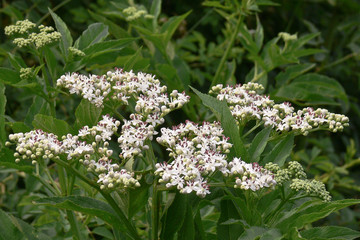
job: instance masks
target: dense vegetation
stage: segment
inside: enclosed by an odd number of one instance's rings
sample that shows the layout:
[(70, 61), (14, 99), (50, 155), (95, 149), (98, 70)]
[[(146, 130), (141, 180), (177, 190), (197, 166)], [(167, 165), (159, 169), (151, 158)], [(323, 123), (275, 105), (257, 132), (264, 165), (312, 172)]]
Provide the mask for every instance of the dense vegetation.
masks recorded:
[[(0, 239), (125, 239), (129, 238), (140, 239), (264, 239), (354, 239), (360, 236), (359, 182), (360, 76), (360, 3), (352, 0), (281, 0), (163, 1), (159, 0), (143, 1), (72, 1), (18, 0), (3, 1), (1, 9), (0, 82)], [(210, 185), (200, 189), (182, 187), (165, 178), (167, 169), (163, 162), (189, 157), (183, 150), (173, 149), (174, 143), (164, 137), (175, 126), (188, 121), (200, 124), (186, 125), (190, 130), (174, 140), (181, 143), (189, 139), (199, 145), (198, 137), (216, 135), (215, 143), (204, 144), (217, 154), (228, 156), (224, 164), (205, 171), (194, 165)], [(96, 142), (96, 150), (85, 150), (77, 155), (68, 155), (69, 148), (56, 153), (50, 148), (38, 158), (37, 144), (33, 153), (15, 147), (22, 141), (18, 133), (41, 129), (55, 134), (60, 140), (69, 133), (75, 136), (85, 126), (96, 126), (100, 120), (104, 122), (84, 136), (86, 143)], [(277, 185), (269, 181), (252, 191), (237, 181), (244, 176), (230, 168), (245, 163), (259, 162), (263, 174), (274, 174)], [(129, 181), (109, 185), (98, 165), (89, 163), (92, 154), (111, 158), (129, 173)], [(126, 153), (125, 125), (136, 118), (154, 125), (144, 130), (148, 135), (137, 149)], [(168, 99), (156, 110), (145, 102), (154, 101), (151, 91), (160, 86), (167, 86)], [(284, 126), (287, 111), (305, 122), (308, 113), (317, 118), (304, 127)], [(228, 98), (262, 102), (256, 111), (236, 112), (237, 105)], [(87, 84), (96, 86), (94, 92), (86, 92), (83, 84), (76, 90), (77, 75), (71, 73), (78, 73)], [(112, 125), (109, 139), (92, 140), (90, 135), (103, 137), (106, 131), (98, 128)], [(211, 126), (211, 135), (206, 131), (204, 122), (221, 122)], [(128, 78), (129, 82), (123, 80), (124, 88), (117, 87), (118, 76)], [(102, 74), (111, 87), (100, 89)], [(269, 110), (277, 112), (280, 118), (271, 122)], [(98, 100), (84, 96), (104, 94), (104, 99)], [(293, 185), (300, 180), (311, 190)], [(144, 77), (139, 72), (155, 75), (158, 82), (151, 77)], [(47, 133), (37, 132), (38, 136), (53, 139)], [(121, 122), (117, 122), (101, 117), (107, 114)], [(131, 84), (139, 79), (146, 79), (135, 87)], [(30, 149), (28, 137), (22, 148)], [(286, 170), (287, 181), (279, 179)], [(194, 147), (195, 154), (206, 154)], [(243, 107), (255, 106), (246, 101)], [(154, 131), (160, 132), (151, 141)], [(246, 162), (236, 162), (239, 157)], [(93, 78), (89, 74), (100, 75)]]

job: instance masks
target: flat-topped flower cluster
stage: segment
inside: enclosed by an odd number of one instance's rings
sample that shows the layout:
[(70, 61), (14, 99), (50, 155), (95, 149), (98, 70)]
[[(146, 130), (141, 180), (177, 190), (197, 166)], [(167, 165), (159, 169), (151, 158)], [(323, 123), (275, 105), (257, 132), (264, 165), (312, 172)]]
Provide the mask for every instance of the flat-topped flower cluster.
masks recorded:
[(35, 130), (25, 133), (18, 133), (9, 135), (9, 140), (16, 143), (16, 151), (14, 155), (17, 163), (21, 160), (31, 160), (34, 165), (44, 159), (58, 159), (62, 156), (70, 161), (74, 160), (78, 160), (91, 171), (99, 174), (97, 182), (101, 184), (101, 188), (112, 188), (116, 187), (123, 188), (139, 186), (139, 182), (134, 177), (133, 173), (124, 169), (120, 169), (119, 165), (113, 162), (110, 158), (113, 153), (108, 147), (112, 136), (118, 129), (120, 122), (105, 114), (102, 119), (97, 125), (92, 127), (84, 126), (77, 135), (68, 134), (59, 141), (55, 134), (45, 132), (41, 130)]
[(218, 100), (225, 100), (228, 104), (232, 114), (239, 124), (241, 123), (245, 123), (250, 120), (262, 120), (265, 126), (270, 126), (279, 132), (286, 131), (293, 131), (306, 136), (312, 129), (320, 129), (329, 130), (333, 132), (342, 131), (344, 127), (348, 126), (349, 119), (345, 115), (332, 113), (325, 109), (314, 109), (310, 107), (307, 107), (301, 110), (295, 111), (291, 104), (286, 102), (277, 104), (267, 96), (259, 94), (257, 92), (264, 89), (261, 84), (251, 82), (243, 85), (227, 86), (225, 87), (221, 84), (214, 86), (210, 92), (212, 94), (216, 94)]
[(162, 136), (157, 138), (158, 142), (166, 147), (170, 153), (169, 156), (173, 158), (173, 161), (156, 164), (156, 169), (155, 174), (160, 176), (159, 182), (166, 183), (166, 187), (170, 188), (175, 186), (179, 189), (181, 193), (191, 193), (193, 190), (199, 196), (203, 197), (210, 192), (206, 177), (218, 170), (225, 176), (237, 176), (235, 187), (243, 189), (250, 189), (254, 191), (264, 187), (269, 187), (276, 184), (270, 171), (268, 171), (255, 164), (247, 164), (238, 158), (228, 163), (226, 155), (233, 144), (228, 143), (228, 138), (223, 135), (223, 130), (219, 122), (210, 123), (205, 122), (201, 125), (188, 121), (184, 124), (181, 124), (170, 129), (166, 128), (161, 129)]
[(15, 25), (5, 26), (5, 34), (10, 36), (11, 35), (22, 35), (22, 37), (18, 37), (14, 39), (13, 43), (20, 47), (25, 47), (31, 45), (29, 44), (34, 44), (36, 49), (40, 48), (44, 46), (60, 40), (61, 36), (60, 32), (54, 31), (54, 27), (41, 25), (35, 30), (36, 24), (26, 19), (22, 21), (17, 21)]

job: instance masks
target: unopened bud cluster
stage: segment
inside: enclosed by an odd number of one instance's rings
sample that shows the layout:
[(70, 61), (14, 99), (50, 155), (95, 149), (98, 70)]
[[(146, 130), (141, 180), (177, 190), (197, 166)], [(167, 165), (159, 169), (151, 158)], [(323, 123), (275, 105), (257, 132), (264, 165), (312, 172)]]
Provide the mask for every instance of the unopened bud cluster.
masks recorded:
[(128, 21), (132, 21), (137, 19), (141, 17), (148, 18), (146, 19), (150, 19), (154, 18), (154, 16), (149, 14), (148, 13), (145, 9), (137, 9), (136, 7), (132, 6), (129, 7), (122, 10), (124, 11), (122, 11), (126, 16), (126, 20)]
[(325, 186), (322, 182), (315, 180), (308, 180), (303, 168), (299, 162), (295, 161), (290, 161), (287, 167), (281, 169), (278, 164), (272, 163), (266, 163), (265, 168), (274, 173), (275, 181), (280, 185), (284, 184), (285, 182), (290, 181), (290, 188), (296, 191), (304, 191), (310, 195), (316, 195), (324, 201), (330, 201), (331, 197), (328, 191), (327, 192)]
[(189, 97), (185, 93), (181, 93), (175, 90), (168, 96), (166, 86), (161, 86), (160, 81), (150, 74), (147, 74), (140, 72), (136, 74), (131, 71), (127, 72), (122, 69), (115, 69), (114, 73), (110, 71), (105, 75), (100, 76), (94, 75), (87, 76), (75, 73), (63, 75), (57, 81), (57, 86), (67, 88), (71, 94), (77, 94), (88, 100), (98, 107), (104, 107), (104, 102), (112, 99), (127, 105), (130, 98), (134, 98), (136, 102), (135, 109), (136, 112), (144, 117), (143, 121), (148, 122), (155, 126), (164, 122), (163, 117), (173, 110), (180, 108), (189, 101)]
[(262, 188), (275, 186), (277, 183), (272, 172), (262, 167), (256, 162), (252, 163), (247, 163), (243, 161), (239, 158), (235, 158), (228, 164), (229, 172), (230, 176), (236, 176), (234, 188), (238, 188), (246, 190), (251, 189), (249, 190), (256, 191), (262, 189)]
[[(63, 151), (62, 147), (62, 143), (57, 139), (57, 136), (51, 133), (47, 133), (40, 130), (35, 130), (25, 133), (18, 133), (9, 135), (9, 140), (12, 142), (16, 142), (16, 151), (14, 154), (15, 160), (17, 163), (23, 160), (31, 160), (32, 164), (36, 164), (39, 159), (51, 159), (57, 157)], [(10, 145), (9, 141), (6, 145)]]
[(269, 126), (280, 132), (285, 131), (292, 131), (306, 136), (311, 130), (320, 129), (329, 130), (333, 132), (342, 131), (344, 127), (348, 126), (349, 119), (345, 115), (332, 113), (325, 109), (319, 108), (315, 110), (311, 107), (307, 107), (301, 110), (295, 111), (291, 104), (286, 102), (280, 104), (276, 104), (267, 96), (258, 94), (257, 92), (264, 89), (261, 84), (253, 83), (246, 83), (248, 84), (223, 87), (222, 83), (213, 87), (210, 93), (217, 94), (217, 99), (227, 101), (232, 114), (237, 121), (243, 123), (250, 120), (262, 120), (265, 126)]
[(36, 49), (38, 49), (46, 45), (56, 42), (61, 38), (61, 34), (59, 32), (55, 31), (53, 27), (41, 25), (37, 28), (36, 32), (29, 32), (37, 26), (28, 20), (22, 21), (17, 21), (15, 25), (12, 25), (5, 27), (5, 35), (12, 35), (19, 34), (24, 36), (22, 37), (18, 37), (14, 39), (13, 43), (20, 47), (25, 47), (31, 45), (29, 44), (34, 44)]
[(159, 182), (166, 183), (167, 189), (175, 186), (179, 189), (181, 193), (191, 193), (193, 190), (199, 196), (203, 197), (210, 193), (208, 184), (204, 177), (218, 170), (226, 174), (227, 172), (227, 163), (225, 153), (229, 153), (229, 149), (232, 145), (228, 142), (228, 138), (223, 135), (223, 130), (218, 122), (211, 123), (205, 122), (201, 125), (196, 124), (187, 120), (186, 124), (181, 124), (170, 129), (166, 128), (161, 129), (162, 136), (157, 138), (158, 142), (166, 147), (173, 159), (171, 163), (160, 163), (156, 164), (156, 169), (155, 174), (160, 176)]

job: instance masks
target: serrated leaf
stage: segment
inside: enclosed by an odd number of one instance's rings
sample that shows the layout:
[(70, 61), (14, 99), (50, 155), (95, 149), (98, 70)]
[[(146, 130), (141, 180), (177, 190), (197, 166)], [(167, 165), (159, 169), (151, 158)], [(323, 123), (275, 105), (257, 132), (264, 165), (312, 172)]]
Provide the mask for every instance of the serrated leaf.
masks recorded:
[(356, 238), (360, 238), (360, 232), (358, 231), (353, 230), (349, 228), (337, 226), (325, 226), (323, 227), (317, 227), (305, 230), (304, 230), (300, 232), (301, 236), (309, 240), (351, 240)]
[(293, 148), (294, 142), (294, 136), (292, 133), (286, 136), (286, 137), (276, 144), (272, 151), (262, 160), (260, 161), (263, 165), (264, 164), (271, 162), (278, 164), (280, 167), (284, 165), (286, 158), (290, 155)]
[(123, 230), (126, 229), (122, 226), (121, 222), (111, 207), (106, 203), (102, 201), (87, 197), (79, 196), (68, 196), (64, 197), (52, 197), (39, 199), (34, 202), (37, 204), (56, 207), (57, 208), (75, 211), (91, 215), (96, 216), (113, 226), (119, 227)]
[(80, 103), (76, 109), (75, 112), (76, 119), (75, 128), (77, 130), (86, 125), (90, 127), (95, 126), (99, 120), (102, 110), (102, 108), (99, 108), (92, 104), (87, 100), (86, 99), (82, 99)]
[(117, 24), (105, 17), (88, 10), (89, 13), (94, 20), (95, 18), (95, 20), (103, 23), (109, 27), (110, 33), (111, 34), (116, 38), (119, 39), (126, 38), (130, 38), (131, 36), (126, 30), (122, 28)]
[(239, 240), (251, 240), (255, 239), (264, 240), (279, 240), (283, 239), (282, 236), (281, 232), (277, 229), (273, 228), (271, 229), (263, 228), (265, 227), (252, 226), (244, 231), (238, 239)]
[(287, 84), (292, 80), (297, 77), (305, 73), (310, 70), (316, 66), (316, 64), (312, 63), (303, 63), (305, 64), (300, 64), (292, 65), (287, 67), (284, 72), (281, 72), (275, 77), (276, 83), (279, 86), (283, 86), (281, 85)]
[(301, 76), (295, 79), (288, 85), (283, 86), (276, 92), (275, 96), (280, 98), (284, 100), (293, 101), (299, 101), (303, 102), (307, 104), (316, 104), (339, 105), (334, 99), (339, 99), (343, 100), (348, 105), (348, 99), (346, 94), (342, 86), (334, 79), (318, 74), (313, 73), (309, 73)]
[(34, 120), (32, 123), (35, 129), (41, 129), (46, 132), (53, 133), (59, 137), (63, 136), (69, 133), (73, 133), (71, 128), (65, 121), (56, 119), (51, 116), (47, 116), (42, 114), (38, 114), (34, 116)]
[(191, 13), (191, 10), (186, 13), (179, 16), (172, 17), (161, 27), (160, 31), (161, 33), (165, 33), (165, 43), (167, 46), (167, 42), (168, 43), (175, 32), (175, 31), (183, 20)]
[(200, 92), (194, 88), (190, 87), (200, 98), (205, 106), (207, 106), (215, 115), (220, 122), (226, 136), (230, 138), (230, 142), (234, 145), (230, 150), (229, 157), (241, 157), (244, 161), (248, 162), (250, 158), (241, 138), (239, 132), (236, 122), (231, 113), (226, 103), (219, 100), (209, 95)]
[(107, 26), (102, 23), (93, 23), (88, 27), (76, 41), (74, 45), (77, 48), (81, 50), (85, 49), (91, 46), (96, 43), (102, 42), (108, 35), (108, 26)]
[(357, 204), (360, 204), (360, 199), (343, 199), (345, 200), (340, 200), (329, 202), (322, 202), (318, 200), (305, 202), (305, 203), (290, 213), (285, 214), (279, 219), (275, 222), (274, 227), (277, 227), (285, 231), (288, 229), (295, 227), (299, 229), (303, 228), (306, 225), (314, 222), (325, 217), (334, 212), (346, 207)]
[(62, 52), (65, 56), (67, 56), (68, 50), (68, 48), (72, 46), (73, 40), (71, 36), (70, 32), (66, 25), (64, 21), (50, 9), (49, 10), (49, 11), (55, 23), (56, 28), (61, 34), (61, 39), (62, 39), (60, 47)]
[(83, 50), (86, 55), (96, 54), (97, 53), (101, 53), (105, 51), (109, 51), (119, 50), (123, 48), (138, 38), (122, 38), (124, 39), (112, 40), (106, 41), (98, 43), (96, 43), (88, 47)]
[(252, 142), (249, 149), (250, 162), (258, 162), (259, 159), (261, 154), (264, 150), (267, 144), (267, 141), (269, 137), (269, 135), (272, 129), (269, 127), (268, 127), (259, 132), (252, 141)]
[(42, 233), (38, 233), (35, 228), (32, 227), (32, 226), (25, 222), (7, 213), (0, 209), (0, 239), (4, 240), (7, 239), (21, 239), (36, 240), (40, 240), (49, 239), (50, 237)]

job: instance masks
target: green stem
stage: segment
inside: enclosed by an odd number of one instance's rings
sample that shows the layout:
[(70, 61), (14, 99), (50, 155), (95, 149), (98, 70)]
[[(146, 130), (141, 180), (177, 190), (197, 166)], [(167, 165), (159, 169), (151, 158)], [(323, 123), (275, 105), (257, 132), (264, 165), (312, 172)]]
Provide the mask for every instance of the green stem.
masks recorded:
[(263, 70), (261, 73), (256, 75), (256, 77), (254, 74), (254, 78), (250, 81), (252, 82), (256, 82), (267, 73), (267, 72)]
[(335, 61), (316, 70), (316, 72), (320, 72), (324, 70), (325, 69), (335, 66), (350, 59), (359, 55), (359, 53), (352, 52), (354, 53), (351, 53), (347, 55), (342, 58)]
[[(74, 239), (80, 240), (81, 239), (82, 239), (80, 231), (80, 227), (76, 218), (75, 213), (69, 210), (66, 210), (67, 217), (70, 224)], [(58, 171), (59, 181), (61, 189), (62, 195), (65, 196), (67, 195), (68, 190), (66, 182), (66, 176), (64, 167), (58, 165)]]
[(226, 61), (229, 55), (239, 31), (241, 25), (244, 19), (244, 15), (242, 13), (238, 14), (240, 15), (237, 22), (233, 33), (231, 36), (230, 40), (218, 66), (214, 77), (212, 82), (211, 86), (218, 84), (220, 75), (224, 70), (223, 68)]
[(96, 190), (101, 193), (101, 194), (107, 201), (117, 214), (120, 219), (125, 226), (128, 230), (127, 234), (133, 239), (140, 239), (135, 228), (132, 224), (127, 218), (122, 211), (118, 205), (114, 200), (110, 194), (105, 192), (102, 190), (100, 188), (96, 183), (90, 180), (85, 176), (71, 166), (67, 163), (59, 159), (54, 159), (54, 162), (63, 167), (75, 175), (80, 179)]
[(45, 84), (46, 92), (50, 106), (51, 116), (55, 117), (56, 115), (55, 104), (55, 100), (48, 91), (52, 85), (52, 83), (47, 73), (45, 65), (45, 62), (43, 58), (43, 54), (41, 50), (39, 53), (39, 60), (41, 67), (42, 76), (44, 80)]
[(256, 129), (264, 123), (263, 121), (259, 121), (256, 125), (247, 132), (241, 137), (245, 138), (247, 136)]
[(153, 186), (152, 203), (151, 215), (152, 223), (152, 239), (154, 240), (158, 240), (158, 229), (159, 211), (159, 201), (157, 187), (156, 179)]

